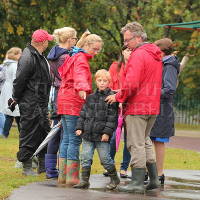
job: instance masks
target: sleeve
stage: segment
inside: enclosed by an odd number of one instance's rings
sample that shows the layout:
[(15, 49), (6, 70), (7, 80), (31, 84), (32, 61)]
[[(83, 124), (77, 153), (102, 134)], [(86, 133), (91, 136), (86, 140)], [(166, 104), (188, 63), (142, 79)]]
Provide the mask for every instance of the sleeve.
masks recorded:
[(91, 87), (90, 83), (88, 79), (89, 76), (91, 76), (90, 74), (89, 65), (86, 59), (79, 55), (75, 61), (74, 62), (74, 76), (73, 74), (74, 80), (74, 87), (76, 91), (82, 91), (89, 92), (91, 91)]
[(83, 106), (82, 110), (81, 110), (79, 118), (76, 125), (76, 130), (82, 130), (83, 132), (84, 128), (84, 124), (86, 113), (87, 108), (87, 104), (85, 103)]
[(33, 61), (33, 57), (32, 59), (31, 55), (23, 55), (20, 59), (18, 63), (17, 71), (16, 74), (16, 78), (13, 83), (13, 98), (17, 103), (19, 102), (21, 97), (23, 96), (23, 91), (24, 93), (25, 89), (27, 86), (28, 81), (33, 74), (34, 70)]
[(170, 95), (173, 95), (175, 93), (177, 84), (177, 80), (178, 74), (176, 68), (170, 65), (167, 65), (163, 68), (165, 68), (165, 71), (163, 79), (163, 86), (161, 92), (161, 97), (166, 98), (170, 97)]
[(127, 98), (130, 96), (134, 96), (140, 86), (140, 82), (144, 67), (144, 56), (139, 52), (131, 54), (131, 56), (128, 63), (127, 64), (127, 69), (124, 81), (124, 83), (122, 83), (122, 87), (120, 91), (116, 94), (116, 100), (121, 103), (126, 102)]
[(115, 104), (108, 104), (107, 116), (106, 120), (106, 124), (104, 130), (103, 129), (102, 133), (109, 135), (111, 138), (115, 129), (116, 129), (118, 116), (118, 103), (113, 103)]

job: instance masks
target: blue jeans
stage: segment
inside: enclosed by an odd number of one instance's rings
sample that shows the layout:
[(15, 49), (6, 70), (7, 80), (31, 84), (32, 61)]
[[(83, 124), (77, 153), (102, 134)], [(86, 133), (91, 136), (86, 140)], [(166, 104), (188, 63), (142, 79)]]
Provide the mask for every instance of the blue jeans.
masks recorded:
[(91, 167), (93, 161), (93, 157), (95, 148), (96, 148), (100, 159), (101, 163), (106, 170), (113, 168), (114, 162), (114, 161), (110, 156), (110, 144), (106, 142), (92, 142), (84, 140), (83, 139), (82, 145), (81, 162), (82, 167), (88, 168)]
[(2, 135), (5, 121), (5, 117), (3, 113), (0, 113), (0, 135)]
[(75, 131), (76, 124), (79, 117), (78, 116), (68, 115), (62, 115), (61, 117), (63, 129), (63, 135), (60, 147), (60, 153), (59, 157), (61, 158), (65, 158), (69, 160), (79, 160), (79, 151), (81, 142), (81, 138), (80, 136), (76, 136)]
[[(127, 169), (128, 169), (131, 157), (130, 153), (127, 148), (127, 136), (126, 129), (124, 126), (124, 141), (123, 156), (123, 161), (122, 159), (120, 170), (124, 170), (127, 171)], [(111, 149), (110, 150), (110, 155), (113, 160), (114, 160), (116, 152), (116, 142), (115, 131), (111, 139), (110, 144)]]
[(14, 117), (9, 115), (5, 115), (5, 122), (3, 130), (3, 135), (7, 138), (9, 136), (10, 130), (12, 126), (12, 124), (15, 118), (15, 120), (17, 124), (18, 130), (20, 133), (20, 123), (19, 125), (20, 121), (20, 117), (18, 116), (19, 117)]

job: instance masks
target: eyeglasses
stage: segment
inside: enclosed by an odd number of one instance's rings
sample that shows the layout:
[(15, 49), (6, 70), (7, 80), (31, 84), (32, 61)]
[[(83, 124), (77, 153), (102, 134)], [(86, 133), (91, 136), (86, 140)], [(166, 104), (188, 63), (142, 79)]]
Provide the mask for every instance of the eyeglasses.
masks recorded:
[(135, 38), (135, 36), (134, 36), (129, 39), (124, 40), (124, 44), (128, 44), (131, 40)]

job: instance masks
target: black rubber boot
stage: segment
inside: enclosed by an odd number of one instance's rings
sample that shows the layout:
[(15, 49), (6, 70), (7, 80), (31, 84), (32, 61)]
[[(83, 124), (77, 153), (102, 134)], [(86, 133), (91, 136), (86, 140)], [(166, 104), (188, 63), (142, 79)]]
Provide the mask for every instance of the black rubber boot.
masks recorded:
[(88, 189), (90, 185), (89, 180), (91, 169), (92, 168), (87, 167), (89, 168), (84, 167), (86, 168), (82, 168), (81, 176), (81, 180), (79, 184), (74, 185), (73, 188), (86, 189)]
[(22, 161), (23, 168), (23, 170), (22, 174), (26, 176), (37, 176), (37, 173), (33, 171), (32, 166), (32, 161), (30, 158), (30, 160), (23, 162)]
[(37, 173), (40, 174), (46, 172), (45, 165), (45, 158), (41, 157), (43, 158), (39, 157), (38, 158), (38, 164)]
[(118, 190), (121, 192), (138, 193), (142, 193), (142, 195), (145, 191), (144, 185), (144, 181), (146, 170), (145, 168), (135, 168), (131, 167), (132, 175), (132, 180), (128, 185), (124, 186), (120, 186), (119, 185)]
[(107, 169), (108, 173), (108, 175), (110, 178), (110, 183), (106, 185), (106, 188), (110, 190), (111, 190), (115, 189), (120, 182), (120, 180), (117, 173), (115, 166), (114, 165), (111, 169)]
[(150, 181), (149, 182), (146, 187), (146, 190), (151, 190), (159, 187), (159, 180), (157, 170), (156, 163), (147, 163), (147, 167)]

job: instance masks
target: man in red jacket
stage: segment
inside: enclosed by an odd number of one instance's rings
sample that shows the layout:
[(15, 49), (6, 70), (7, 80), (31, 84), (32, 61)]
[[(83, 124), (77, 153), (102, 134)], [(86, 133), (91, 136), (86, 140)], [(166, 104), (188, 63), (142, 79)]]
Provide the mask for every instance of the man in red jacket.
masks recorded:
[(125, 107), (127, 134), (127, 147), (131, 154), (131, 159), (132, 181), (128, 185), (119, 187), (119, 191), (132, 192), (144, 192), (144, 180), (146, 168), (147, 167), (149, 173), (150, 181), (146, 188), (148, 190), (156, 188), (159, 186), (158, 178), (155, 157), (151, 140), (150, 141), (149, 134), (151, 129), (155, 121), (156, 117), (159, 113), (162, 72), (161, 51), (156, 45), (145, 42), (147, 35), (142, 27), (143, 26), (136, 22), (126, 24), (122, 29), (121, 32), (124, 38), (124, 44), (129, 48), (133, 50), (128, 61), (125, 73), (125, 79), (123, 83), (122, 88), (117, 94), (108, 96), (106, 100), (110, 103), (116, 102), (125, 103)]

